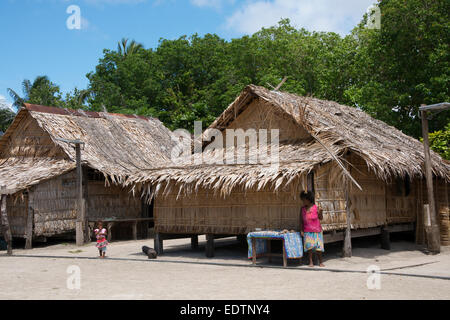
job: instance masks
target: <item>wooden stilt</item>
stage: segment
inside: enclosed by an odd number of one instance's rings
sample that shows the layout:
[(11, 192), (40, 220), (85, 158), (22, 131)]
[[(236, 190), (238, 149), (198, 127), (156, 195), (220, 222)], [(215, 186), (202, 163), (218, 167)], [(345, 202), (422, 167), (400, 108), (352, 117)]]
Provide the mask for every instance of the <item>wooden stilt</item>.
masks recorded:
[(346, 188), (345, 192), (346, 204), (346, 216), (347, 224), (344, 237), (343, 250), (343, 257), (351, 257), (352, 255), (351, 234), (351, 216), (350, 207), (349, 182), (347, 182), (345, 188)]
[(198, 235), (195, 235), (191, 237), (191, 249), (193, 250), (197, 250), (198, 248)]
[(1, 203), (0, 206), (1, 226), (2, 224), (3, 233), (5, 240), (7, 244), (7, 253), (8, 255), (12, 255), (12, 236), (8, 218), (7, 213), (7, 195), (3, 194), (2, 194), (0, 198)]
[(206, 247), (206, 257), (210, 257), (208, 258), (214, 257), (214, 235), (212, 234), (207, 234), (206, 237), (207, 242)]
[(25, 249), (32, 249), (33, 225), (34, 221), (34, 208), (33, 210), (34, 202), (34, 193), (32, 189), (28, 191), (28, 203), (26, 231), (26, 238)]
[(386, 250), (390, 250), (391, 249), (390, 238), (390, 232), (387, 226), (386, 226), (381, 229), (381, 248)]
[(155, 233), (154, 240), (154, 248), (158, 255), (162, 255), (163, 253), (163, 240), (160, 233)]
[(282, 243), (283, 259), (283, 267), (286, 268), (287, 266), (287, 257), (284, 243), (285, 241), (283, 238)]
[(256, 240), (255, 238), (251, 238), (252, 250), (252, 264), (255, 265), (256, 263)]
[(137, 240), (137, 221), (133, 221), (135, 222), (132, 222), (132, 234), (133, 240)]

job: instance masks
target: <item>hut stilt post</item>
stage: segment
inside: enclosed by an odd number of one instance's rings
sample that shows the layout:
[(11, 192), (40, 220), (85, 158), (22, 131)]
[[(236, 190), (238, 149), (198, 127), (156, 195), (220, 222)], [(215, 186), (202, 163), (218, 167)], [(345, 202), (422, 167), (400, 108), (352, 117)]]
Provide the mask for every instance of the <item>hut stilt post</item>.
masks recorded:
[(391, 249), (390, 238), (390, 232), (387, 226), (383, 226), (381, 230), (381, 248), (386, 250), (390, 250)]
[(6, 242), (7, 244), (7, 253), (8, 255), (12, 255), (12, 235), (11, 231), (7, 214), (7, 195), (5, 194), (1, 194), (0, 199), (1, 204), (0, 205), (1, 225), (3, 230), (3, 234)]
[(34, 218), (34, 208), (33, 210), (34, 204), (34, 192), (31, 188), (28, 192), (28, 202), (27, 213), (26, 234), (26, 238), (25, 249), (32, 249), (33, 228)]
[(350, 201), (350, 190), (349, 181), (346, 181), (345, 186), (346, 209), (346, 223), (347, 221), (346, 229), (344, 234), (343, 253), (343, 257), (351, 257), (352, 255), (351, 233), (351, 222)]
[(84, 245), (85, 241), (85, 235), (84, 237), (85, 229), (85, 216), (83, 198), (82, 177), (81, 154), (81, 148), (80, 143), (75, 143), (76, 153), (76, 161), (77, 165), (76, 170), (77, 199), (77, 211), (76, 234), (76, 246), (80, 246)]
[(214, 235), (212, 234), (207, 234), (206, 237), (207, 242), (206, 247), (206, 257), (210, 258), (213, 257), (214, 257)]
[(191, 249), (193, 250), (197, 250), (198, 248), (198, 235), (194, 235), (192, 236), (191, 237)]
[(155, 233), (154, 240), (154, 248), (157, 253), (157, 255), (162, 255), (163, 253), (163, 240), (160, 233)]
[(425, 168), (427, 188), (428, 201), (430, 213), (430, 218), (431, 226), (425, 228), (426, 233), (427, 237), (427, 242), (428, 250), (432, 253), (440, 253), (440, 240), (439, 227), (437, 224), (436, 208), (433, 190), (433, 182), (430, 151), (429, 143), (428, 130), (428, 126), (427, 111), (421, 111), (422, 131), (424, 147), (425, 163)]

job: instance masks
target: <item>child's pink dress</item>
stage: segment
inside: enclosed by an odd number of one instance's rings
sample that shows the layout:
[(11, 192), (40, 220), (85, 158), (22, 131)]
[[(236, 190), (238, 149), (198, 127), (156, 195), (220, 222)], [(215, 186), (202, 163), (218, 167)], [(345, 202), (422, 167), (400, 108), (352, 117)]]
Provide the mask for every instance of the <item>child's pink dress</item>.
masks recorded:
[(104, 228), (100, 229), (102, 230), (96, 229), (94, 231), (96, 234), (97, 241), (96, 246), (99, 250), (104, 251), (106, 251), (106, 246), (108, 245), (108, 241), (107, 241), (105, 236), (104, 233), (106, 233), (106, 229)]

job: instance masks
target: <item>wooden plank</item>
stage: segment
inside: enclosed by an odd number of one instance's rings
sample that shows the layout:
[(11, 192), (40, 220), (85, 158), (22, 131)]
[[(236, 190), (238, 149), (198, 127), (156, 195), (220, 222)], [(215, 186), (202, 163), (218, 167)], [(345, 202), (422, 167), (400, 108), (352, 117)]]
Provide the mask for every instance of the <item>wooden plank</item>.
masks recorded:
[(1, 223), (5, 240), (7, 244), (7, 253), (8, 255), (12, 255), (12, 236), (8, 218), (7, 211), (7, 195), (3, 194), (2, 194), (0, 198), (0, 211)]
[(28, 204), (27, 215), (26, 234), (26, 238), (25, 249), (32, 249), (33, 226), (34, 220), (34, 208), (33, 210), (34, 202), (34, 193), (33, 189), (30, 189), (28, 193)]
[(413, 223), (409, 223), (407, 224), (398, 224), (389, 226), (389, 232), (396, 232), (413, 231), (414, 229), (414, 225)]

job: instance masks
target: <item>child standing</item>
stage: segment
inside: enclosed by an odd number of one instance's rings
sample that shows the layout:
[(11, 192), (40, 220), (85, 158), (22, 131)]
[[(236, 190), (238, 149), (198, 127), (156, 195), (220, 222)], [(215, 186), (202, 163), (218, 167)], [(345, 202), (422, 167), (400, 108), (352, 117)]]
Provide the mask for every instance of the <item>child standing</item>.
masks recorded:
[(97, 221), (99, 222), (97, 224), (98, 228), (94, 230), (97, 240), (96, 247), (98, 248), (100, 257), (105, 259), (106, 253), (106, 248), (108, 244), (108, 242), (106, 239), (107, 231), (103, 226), (101, 221)]
[(322, 259), (322, 252), (324, 252), (323, 234), (321, 226), (320, 221), (322, 217), (322, 210), (314, 204), (314, 198), (312, 192), (308, 191), (308, 192), (303, 191), (300, 195), (301, 201), (302, 199), (304, 205), (301, 209), (302, 221), (302, 227), (301, 234), (304, 239), (304, 251), (308, 252), (309, 262), (309, 266), (313, 268), (313, 262), (312, 257), (313, 251), (317, 254), (320, 262), (320, 267), (324, 267)]

